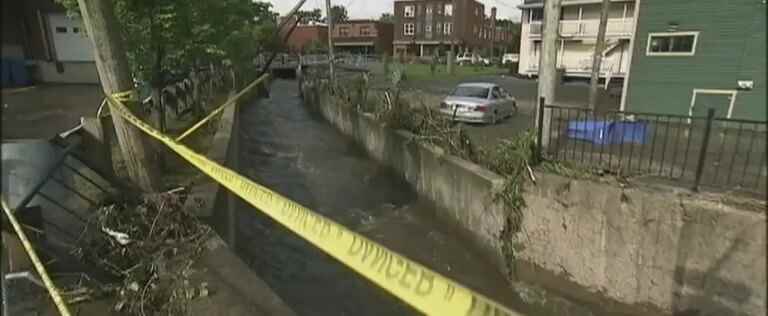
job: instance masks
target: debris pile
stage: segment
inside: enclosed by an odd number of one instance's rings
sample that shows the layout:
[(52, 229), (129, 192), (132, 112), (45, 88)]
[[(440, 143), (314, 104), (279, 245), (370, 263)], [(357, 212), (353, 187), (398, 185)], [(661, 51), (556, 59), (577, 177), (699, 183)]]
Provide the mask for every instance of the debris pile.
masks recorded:
[(182, 315), (187, 313), (187, 306), (191, 300), (209, 295), (206, 283), (197, 284), (194, 280), (196, 275), (193, 266), (202, 253), (211, 232), (210, 228), (198, 221), (191, 213), (184, 210), (183, 196), (171, 193), (144, 195), (137, 204), (136, 201), (126, 201), (101, 207), (87, 223), (74, 254), (82, 260), (95, 264), (112, 275), (119, 281), (107, 286), (103, 290), (115, 296), (115, 310), (132, 315)]

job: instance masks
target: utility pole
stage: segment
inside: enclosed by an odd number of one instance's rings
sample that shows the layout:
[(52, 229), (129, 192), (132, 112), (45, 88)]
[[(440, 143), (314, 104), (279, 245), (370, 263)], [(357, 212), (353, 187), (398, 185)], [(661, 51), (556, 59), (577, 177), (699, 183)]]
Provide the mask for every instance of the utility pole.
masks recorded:
[[(106, 95), (133, 90), (134, 88), (129, 66), (114, 13), (113, 5), (111, 0), (78, 0), (79, 6), (88, 35), (94, 45), (96, 65), (103, 91)], [(142, 134), (140, 130), (125, 120), (114, 110), (111, 115), (120, 147), (122, 151), (129, 177), (133, 183), (145, 192), (153, 192), (159, 189), (158, 184), (157, 162), (147, 149), (150, 143)], [(129, 106), (135, 107), (138, 102), (130, 102)]]
[(331, 87), (333, 88), (335, 83), (334, 55), (333, 36), (333, 26), (334, 24), (331, 7), (331, 0), (326, 0), (327, 19), (328, 29), (328, 41), (329, 63), (329, 73), (330, 79), (329, 79)]
[(600, 20), (596, 43), (593, 55), (593, 62), (591, 72), (589, 95), (589, 107), (591, 110), (595, 110), (598, 99), (598, 89), (599, 77), (602, 63), (603, 51), (605, 48), (605, 40), (610, 4), (610, 0), (603, 0)]
[[(450, 50), (446, 57), (447, 67), (447, 73), (451, 76), (454, 72), (455, 40), (454, 33), (455, 33), (453, 28), (456, 24), (454, 18), (456, 10), (456, 0), (451, 0), (451, 14), (450, 18), (451, 26), (451, 32), (447, 35), (450, 42)], [(446, 33), (446, 29), (443, 29), (443, 32)]]
[[(559, 35), (559, 25), (561, 10), (561, 0), (545, 0), (544, 5), (544, 16), (542, 46), (539, 67), (538, 92), (539, 96), (538, 100), (544, 99), (545, 103), (552, 104), (556, 101), (556, 87), (559, 85), (556, 67)], [(551, 112), (537, 109), (537, 123), (542, 122), (544, 126), (537, 126), (544, 134), (543, 140), (548, 141), (549, 127)], [(539, 102), (538, 107), (546, 105)], [(538, 116), (542, 114), (544, 115), (542, 120)], [(545, 148), (547, 144), (543, 144)]]

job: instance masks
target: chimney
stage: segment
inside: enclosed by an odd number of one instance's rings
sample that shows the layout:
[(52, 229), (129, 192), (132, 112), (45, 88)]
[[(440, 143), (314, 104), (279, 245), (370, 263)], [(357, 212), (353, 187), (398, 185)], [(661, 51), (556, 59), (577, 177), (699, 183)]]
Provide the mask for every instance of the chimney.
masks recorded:
[(491, 19), (492, 21), (496, 21), (497, 12), (497, 8), (496, 7), (492, 7), (491, 10)]

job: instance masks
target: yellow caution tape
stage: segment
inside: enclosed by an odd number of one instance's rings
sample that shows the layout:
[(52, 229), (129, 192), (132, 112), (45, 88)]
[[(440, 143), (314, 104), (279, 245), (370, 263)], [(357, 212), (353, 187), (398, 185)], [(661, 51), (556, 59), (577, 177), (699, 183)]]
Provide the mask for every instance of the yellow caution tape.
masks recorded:
[(269, 74), (265, 74), (250, 84), (245, 88), (235, 95), (228, 99), (225, 103), (218, 107), (214, 110), (208, 115), (176, 138), (176, 141), (180, 142), (218, 114), (224, 110), (228, 106), (236, 103), (237, 100), (244, 95), (249, 92), (255, 87), (269, 79)]
[(428, 315), (450, 316), (455, 315), (520, 315), (497, 303), (367, 238), (346, 228), (335, 222), (304, 207), (293, 201), (254, 182), (227, 168), (222, 166), (195, 152), (168, 136), (159, 132), (135, 116), (119, 101), (114, 98), (108, 98), (114, 105), (113, 109), (127, 120), (152, 137), (163, 143), (203, 172), (250, 204), (339, 261), (416, 309)]
[(20, 240), (24, 248), (41, 278), (48, 292), (55, 304), (61, 315), (65, 316), (69, 316), (71, 315), (67, 306), (55, 285), (49, 276), (44, 266), (37, 255), (21, 226), (6, 203), (4, 198), (0, 197), (0, 203), (5, 214), (9, 220)]

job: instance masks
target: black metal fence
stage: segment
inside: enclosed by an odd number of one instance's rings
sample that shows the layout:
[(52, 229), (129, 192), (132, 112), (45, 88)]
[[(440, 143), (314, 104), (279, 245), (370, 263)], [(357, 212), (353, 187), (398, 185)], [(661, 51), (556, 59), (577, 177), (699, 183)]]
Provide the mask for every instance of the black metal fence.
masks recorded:
[[(766, 161), (766, 133), (768, 122), (762, 121), (716, 118), (714, 110), (710, 109), (707, 117), (701, 117), (631, 112), (598, 112), (587, 109), (555, 106), (543, 106), (539, 113), (539, 144), (543, 144), (540, 153), (544, 158), (556, 161), (565, 161), (626, 177), (640, 177), (647, 176), (670, 180), (697, 190), (701, 187), (750, 192), (765, 197), (767, 172)], [(548, 120), (549, 124), (541, 124)]]

